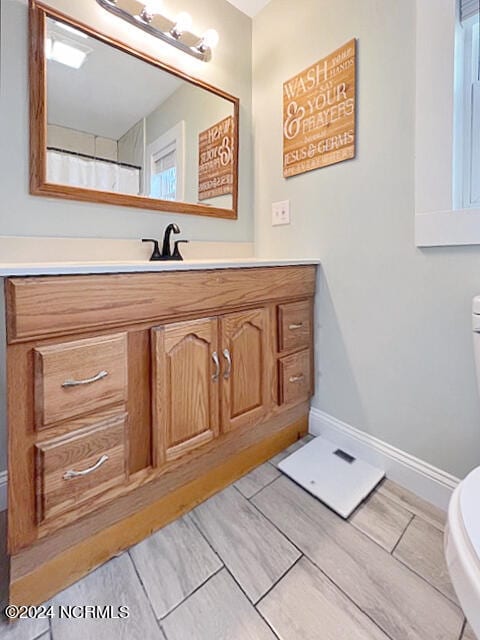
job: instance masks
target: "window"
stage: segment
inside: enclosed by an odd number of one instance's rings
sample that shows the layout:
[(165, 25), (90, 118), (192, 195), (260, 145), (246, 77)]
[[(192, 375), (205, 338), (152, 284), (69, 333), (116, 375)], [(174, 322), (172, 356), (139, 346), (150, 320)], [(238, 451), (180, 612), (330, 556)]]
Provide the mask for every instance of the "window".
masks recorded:
[[(471, 25), (470, 57), (472, 64), (475, 56), (472, 46), (478, 33), (473, 28), (479, 14), (479, 0), (416, 0), (416, 70), (415, 93), (415, 245), (421, 247), (468, 245), (480, 245), (480, 203), (476, 200), (475, 183), (479, 175), (479, 138), (480, 132), (478, 110), (473, 123), (474, 83), (479, 81), (473, 74), (467, 82), (465, 70), (466, 39)], [(464, 109), (469, 105), (464, 96), (470, 97), (470, 116), (465, 116)], [(468, 122), (470, 134), (466, 135), (464, 129)], [(470, 164), (467, 168), (466, 158)]]
[(159, 137), (147, 147), (147, 164), (145, 192), (155, 198), (173, 201), (184, 201), (184, 122), (183, 120)]
[(177, 199), (177, 175), (176, 152), (176, 145), (172, 144), (153, 156), (151, 177), (150, 196), (156, 198), (174, 201)]
[(460, 23), (457, 33), (456, 54), (458, 58), (456, 70), (457, 74), (455, 104), (457, 126), (459, 141), (457, 148), (456, 174), (455, 178), (460, 208), (478, 208), (480, 204), (480, 67), (479, 34), (479, 0), (460, 0)]

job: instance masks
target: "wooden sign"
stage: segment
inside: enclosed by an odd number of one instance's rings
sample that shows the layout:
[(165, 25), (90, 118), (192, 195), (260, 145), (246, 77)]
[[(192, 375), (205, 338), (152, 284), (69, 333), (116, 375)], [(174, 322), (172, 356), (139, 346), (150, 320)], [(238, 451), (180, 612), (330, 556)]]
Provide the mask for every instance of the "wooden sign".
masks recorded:
[(283, 168), (284, 177), (292, 176), (349, 159), (355, 157), (355, 75), (356, 39), (352, 40), (327, 57), (319, 61), (285, 83), (283, 89), (283, 123), (284, 127)]
[(234, 179), (234, 118), (230, 116), (199, 134), (199, 200), (203, 200), (217, 196), (233, 193)]

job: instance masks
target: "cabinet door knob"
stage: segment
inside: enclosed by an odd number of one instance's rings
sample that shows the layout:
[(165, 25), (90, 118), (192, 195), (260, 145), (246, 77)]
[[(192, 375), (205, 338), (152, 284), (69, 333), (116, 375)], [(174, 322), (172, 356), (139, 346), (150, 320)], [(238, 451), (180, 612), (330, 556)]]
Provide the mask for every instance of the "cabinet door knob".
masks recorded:
[(86, 476), (94, 472), (100, 468), (104, 464), (110, 459), (107, 455), (103, 455), (97, 462), (95, 465), (82, 471), (69, 470), (64, 473), (63, 478), (65, 480), (70, 480), (75, 478), (82, 477)]
[(61, 384), (64, 389), (65, 388), (87, 385), (98, 381), (108, 376), (108, 371), (102, 370), (96, 375), (90, 378), (85, 379), (81, 380), (67, 380)]
[(219, 378), (220, 374), (220, 363), (218, 355), (216, 351), (212, 353), (212, 358), (214, 362), (215, 366), (215, 372), (216, 373), (212, 374), (212, 380), (216, 382)]
[(224, 349), (223, 354), (223, 355), (227, 362), (227, 367), (224, 373), (224, 379), (226, 380), (230, 378), (232, 367), (232, 360), (231, 355), (228, 349)]

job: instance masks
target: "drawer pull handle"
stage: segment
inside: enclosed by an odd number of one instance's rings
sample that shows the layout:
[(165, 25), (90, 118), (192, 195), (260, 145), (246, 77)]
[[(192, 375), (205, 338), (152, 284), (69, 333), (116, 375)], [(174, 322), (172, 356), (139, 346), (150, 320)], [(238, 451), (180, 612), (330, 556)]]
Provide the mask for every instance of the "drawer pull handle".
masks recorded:
[(292, 376), (289, 378), (289, 382), (292, 383), (298, 383), (303, 381), (305, 376), (303, 375), (305, 374), (302, 374), (298, 375)]
[(96, 375), (90, 378), (82, 380), (67, 380), (61, 384), (64, 389), (65, 388), (87, 385), (98, 381), (108, 376), (108, 371), (102, 370)]
[(212, 380), (216, 382), (219, 378), (220, 374), (220, 363), (218, 355), (216, 351), (212, 353), (212, 358), (214, 362), (215, 366), (215, 372), (216, 373), (212, 374)]
[(227, 368), (224, 373), (224, 379), (227, 380), (230, 378), (232, 367), (232, 360), (231, 355), (228, 349), (223, 350), (223, 355), (227, 362)]
[(296, 330), (301, 329), (304, 325), (303, 321), (299, 323), (293, 323), (288, 326), (289, 330)]
[(97, 470), (109, 460), (109, 458), (107, 455), (103, 455), (98, 461), (95, 465), (82, 471), (69, 470), (64, 473), (63, 478), (65, 480), (69, 480), (80, 477), (84, 477)]

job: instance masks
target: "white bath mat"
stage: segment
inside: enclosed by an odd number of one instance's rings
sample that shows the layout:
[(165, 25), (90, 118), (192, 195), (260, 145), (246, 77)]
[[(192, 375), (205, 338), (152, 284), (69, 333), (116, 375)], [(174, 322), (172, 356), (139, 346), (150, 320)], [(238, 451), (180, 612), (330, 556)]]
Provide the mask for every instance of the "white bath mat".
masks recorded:
[(278, 466), (281, 471), (344, 518), (348, 518), (355, 509), (370, 493), (385, 476), (385, 472), (353, 456), (348, 452), (322, 437), (316, 437), (300, 449), (281, 461)]

